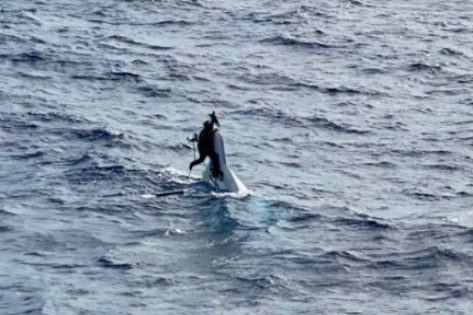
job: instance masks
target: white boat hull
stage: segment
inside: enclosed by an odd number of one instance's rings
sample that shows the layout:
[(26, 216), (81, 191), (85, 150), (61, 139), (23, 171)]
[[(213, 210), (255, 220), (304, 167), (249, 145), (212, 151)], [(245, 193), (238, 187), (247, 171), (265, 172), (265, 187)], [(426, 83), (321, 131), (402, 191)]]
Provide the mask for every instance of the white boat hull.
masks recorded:
[(212, 163), (210, 158), (203, 173), (203, 180), (209, 184), (217, 191), (221, 192), (244, 193), (248, 192), (247, 188), (229, 167), (227, 166), (225, 153), (223, 139), (219, 131), (216, 131), (214, 137), (214, 149), (218, 156), (220, 167), (224, 177), (215, 178), (211, 175)]

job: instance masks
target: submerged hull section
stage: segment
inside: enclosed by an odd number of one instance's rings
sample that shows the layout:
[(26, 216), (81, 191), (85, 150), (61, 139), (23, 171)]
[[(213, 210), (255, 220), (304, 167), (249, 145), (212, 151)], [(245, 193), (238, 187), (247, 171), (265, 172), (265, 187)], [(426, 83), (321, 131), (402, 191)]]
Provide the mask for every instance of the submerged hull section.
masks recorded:
[(203, 173), (203, 180), (212, 186), (216, 190), (222, 192), (244, 193), (248, 191), (247, 187), (246, 187), (230, 168), (226, 165), (226, 160), (223, 139), (218, 130), (214, 136), (214, 149), (218, 156), (221, 170), (223, 174), (223, 177), (215, 178), (211, 175), (212, 163), (210, 158)]

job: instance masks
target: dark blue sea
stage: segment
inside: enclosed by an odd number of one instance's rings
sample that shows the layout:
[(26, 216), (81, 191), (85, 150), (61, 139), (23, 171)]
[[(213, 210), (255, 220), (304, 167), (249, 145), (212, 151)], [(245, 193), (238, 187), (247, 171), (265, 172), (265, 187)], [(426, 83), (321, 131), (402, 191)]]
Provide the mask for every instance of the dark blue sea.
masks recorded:
[[(1, 0), (0, 9), (0, 314), (7, 314), (359, 314), (473, 314), (473, 2), (429, 0), (313, 0), (233, 0)], [(196, 167), (188, 178), (188, 165), (193, 159), (193, 148), (186, 138), (197, 132), (214, 109), (220, 120), (228, 164), (252, 192), (249, 196), (214, 192), (201, 182), (203, 166)], [(156, 197), (157, 193), (185, 189), (184, 195)]]

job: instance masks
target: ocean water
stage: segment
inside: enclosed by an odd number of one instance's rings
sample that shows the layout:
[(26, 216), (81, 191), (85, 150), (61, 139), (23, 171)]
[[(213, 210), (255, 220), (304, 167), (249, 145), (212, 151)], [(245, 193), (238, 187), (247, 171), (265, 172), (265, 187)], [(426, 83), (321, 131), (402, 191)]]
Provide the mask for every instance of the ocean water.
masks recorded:
[[(272, 1), (162, 0), (2, 0), (0, 11), (0, 314), (471, 314), (473, 310), (473, 93), (473, 5), (472, 1), (276, 0)], [(187, 176), (194, 150), (185, 139), (198, 130), (213, 109), (220, 119), (229, 165), (253, 193), (245, 197), (212, 192), (201, 181), (202, 165)], [(185, 188), (185, 195), (156, 198), (155, 193)]]

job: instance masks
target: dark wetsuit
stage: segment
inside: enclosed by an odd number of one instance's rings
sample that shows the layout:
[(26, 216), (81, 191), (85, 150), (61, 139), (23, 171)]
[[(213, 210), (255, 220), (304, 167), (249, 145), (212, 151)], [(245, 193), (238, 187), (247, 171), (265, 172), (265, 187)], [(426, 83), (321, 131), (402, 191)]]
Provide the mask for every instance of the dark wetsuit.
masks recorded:
[(216, 177), (222, 174), (220, 168), (219, 158), (217, 154), (214, 149), (214, 142), (213, 140), (215, 132), (213, 126), (213, 122), (210, 129), (204, 129), (199, 133), (198, 144), (199, 158), (190, 163), (189, 167), (191, 170), (194, 166), (204, 162), (205, 158), (208, 157), (212, 160), (212, 176)]

